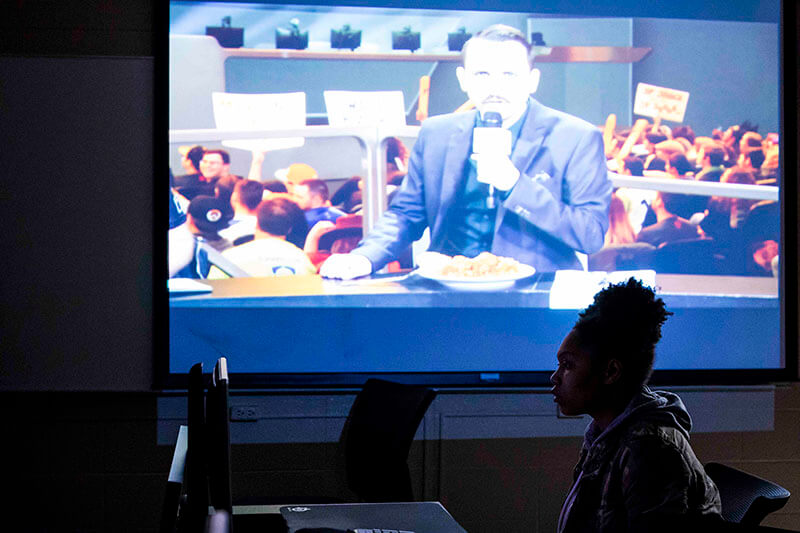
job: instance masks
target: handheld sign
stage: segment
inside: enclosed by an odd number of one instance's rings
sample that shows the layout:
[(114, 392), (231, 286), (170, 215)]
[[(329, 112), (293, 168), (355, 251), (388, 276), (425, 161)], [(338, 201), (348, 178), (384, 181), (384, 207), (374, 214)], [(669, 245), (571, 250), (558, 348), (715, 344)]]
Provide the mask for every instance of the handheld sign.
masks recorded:
[(634, 106), (634, 114), (639, 115), (677, 122), (683, 122), (689, 98), (689, 92), (642, 83), (638, 83), (636, 91)]
[(351, 91), (327, 90), (323, 93), (327, 112), (329, 125), (338, 127), (359, 126), (406, 126), (406, 114), (403, 93), (402, 91)]
[[(306, 126), (306, 104), (304, 92), (269, 94), (244, 94), (213, 92), (212, 97), (214, 116), (217, 129), (228, 130), (254, 130), (299, 129)], [(222, 140), (223, 146), (252, 151), (264, 151), (293, 148), (303, 146), (305, 140), (302, 136), (292, 138), (245, 139), (239, 140)]]

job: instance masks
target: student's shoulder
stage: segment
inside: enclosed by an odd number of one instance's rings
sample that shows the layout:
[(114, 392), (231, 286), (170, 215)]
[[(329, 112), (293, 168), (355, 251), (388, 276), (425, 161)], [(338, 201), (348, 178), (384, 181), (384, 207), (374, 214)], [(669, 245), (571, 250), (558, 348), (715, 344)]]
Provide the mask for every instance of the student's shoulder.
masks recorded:
[(629, 427), (620, 440), (620, 448), (636, 462), (648, 462), (665, 460), (670, 457), (676, 458), (683, 456), (685, 450), (688, 446), (688, 441), (682, 431), (675, 427), (647, 422), (638, 422)]

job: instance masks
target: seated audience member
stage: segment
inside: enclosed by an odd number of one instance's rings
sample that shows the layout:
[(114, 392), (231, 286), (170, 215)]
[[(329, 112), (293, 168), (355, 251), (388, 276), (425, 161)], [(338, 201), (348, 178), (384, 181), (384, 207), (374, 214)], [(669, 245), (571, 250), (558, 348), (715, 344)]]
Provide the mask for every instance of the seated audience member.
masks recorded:
[(685, 155), (686, 149), (682, 143), (674, 140), (667, 140), (659, 143), (655, 146), (655, 156), (668, 161), (671, 156), (675, 154), (680, 154)]
[[(658, 191), (653, 190), (625, 187), (621, 187), (615, 193), (618, 198), (622, 200), (625, 205), (625, 209), (634, 235), (640, 231), (643, 224), (650, 204)], [(642, 160), (633, 156), (628, 156), (623, 161), (623, 168), (618, 174), (633, 176), (642, 177), (644, 168)]]
[(741, 153), (738, 163), (738, 166), (751, 171), (760, 177), (760, 170), (766, 158), (762, 149), (758, 148)]
[(220, 149), (206, 150), (203, 157), (200, 162), (200, 172), (203, 178), (207, 182), (216, 182), (217, 180), (231, 176), (235, 179), (241, 179), (240, 177), (230, 174), (230, 156), (227, 151)]
[(779, 145), (775, 144), (767, 147), (765, 154), (765, 159), (760, 169), (759, 173), (760, 179), (772, 179), (776, 180), (776, 185), (780, 185), (780, 174), (779, 170), (780, 160), (780, 150)]
[(269, 180), (263, 183), (264, 191), (264, 195), (266, 196), (270, 193), (288, 193), (288, 189), (284, 183), (276, 179), (277, 180)]
[(318, 179), (317, 171), (309, 165), (304, 163), (292, 163), (289, 167), (276, 171), (275, 175), (278, 180), (284, 183), (287, 189), (288, 193), (292, 194), (293, 192), (294, 185), (301, 183), (302, 181)]
[(184, 196), (190, 200), (198, 196), (214, 196), (216, 184), (220, 179), (227, 159), (229, 165), (229, 157), (226, 151), (222, 150), (205, 150), (203, 155), (199, 163), (199, 173), (185, 176), (182, 176), (180, 180), (176, 178), (176, 185), (179, 192)]
[(392, 187), (390, 186), (398, 187), (401, 185), (407, 174), (398, 170), (399, 171), (394, 171), (387, 175), (387, 187)]
[(756, 275), (778, 277), (778, 270), (774, 268), (776, 259), (779, 255), (779, 244), (773, 240), (767, 240), (755, 245), (753, 249), (750, 266), (749, 273)]
[(745, 135), (750, 132), (757, 134), (758, 126), (753, 124), (748, 121), (745, 121), (740, 124), (731, 126), (726, 130), (722, 136), (722, 143), (731, 150), (733, 157), (729, 157), (730, 161), (735, 162), (738, 158), (740, 151), (742, 138), (746, 138)]
[(197, 243), (204, 243), (218, 251), (223, 251), (231, 246), (231, 242), (219, 235), (219, 231), (227, 226), (229, 219), (226, 214), (224, 202), (217, 198), (208, 196), (197, 196), (190, 202), (187, 211), (185, 224), (170, 230), (169, 237), (169, 267), (170, 277), (206, 278), (209, 272), (210, 266), (206, 252), (199, 247)]
[(672, 135), (673, 139), (677, 139), (682, 138), (686, 139), (690, 144), (694, 144), (696, 139), (695, 133), (691, 126), (686, 125), (684, 126), (678, 126), (672, 130)]
[(695, 162), (697, 166), (700, 166), (700, 158), (698, 157), (701, 149), (705, 148), (709, 145), (720, 145), (719, 141), (716, 140), (711, 137), (707, 136), (696, 136), (692, 147), (692, 151), (695, 156)]
[(664, 141), (668, 140), (668, 136), (667, 136), (660, 132), (654, 132), (650, 131), (644, 135), (645, 140), (644, 145), (646, 150), (648, 154), (654, 154), (656, 145)]
[(190, 148), (185, 154), (181, 151), (182, 157), (182, 167), (187, 170), (187, 174), (176, 176), (174, 180), (175, 191), (188, 200), (198, 195), (213, 195), (213, 188), (202, 182), (199, 166), (206, 149), (198, 145)]
[(296, 210), (292, 210), (291, 214), (293, 221), (291, 228), (287, 237), (287, 241), (302, 249), (304, 247), (310, 228), (307, 222), (303, 211), (291, 197), (287, 195), (286, 197), (278, 196), (277, 197), (289, 201), (299, 208)]
[(649, 243), (657, 247), (664, 243), (680, 240), (698, 238), (700, 234), (698, 227), (692, 224), (687, 220), (675, 214), (673, 210), (680, 206), (684, 195), (659, 191), (651, 205), (657, 221), (654, 225), (643, 227), (636, 237), (636, 241)]
[(361, 209), (362, 199), (362, 178), (359, 176), (353, 176), (340, 186), (331, 198), (332, 204), (338, 206), (346, 213), (352, 214)]
[(347, 199), (343, 207), (344, 211), (349, 214), (359, 214), (362, 212), (363, 204), (363, 191), (359, 189), (351, 194)]
[(304, 212), (309, 228), (313, 227), (317, 222), (325, 220), (333, 222), (346, 213), (336, 208), (332, 207), (329, 197), (329, 192), (327, 184), (322, 180), (316, 179), (303, 181), (293, 187), (293, 195), (296, 202)]
[(756, 131), (746, 131), (741, 137), (739, 141), (739, 153), (740, 155), (755, 149), (763, 149), (763, 137)]
[[(680, 196), (680, 201), (675, 202), (675, 214), (689, 220), (697, 213), (701, 213), (705, 211), (708, 201), (708, 197), (703, 195), (684, 194)], [(672, 154), (667, 162), (666, 170), (668, 174), (675, 178), (694, 181), (694, 168), (684, 154)]]
[[(316, 270), (303, 250), (286, 240), (297, 217), (303, 215), (299, 207), (293, 202), (285, 198), (273, 198), (262, 201), (257, 210), (257, 224), (254, 240), (231, 248), (223, 252), (223, 256), (238, 266), (252, 276), (273, 276), (315, 274)], [(209, 278), (220, 278), (225, 276), (218, 268), (212, 268)]]
[(395, 171), (404, 174), (407, 172), (409, 157), (410, 159), (410, 152), (403, 142), (399, 139), (395, 137), (387, 139), (386, 153), (387, 157), (387, 176), (392, 175)]
[(689, 161), (685, 155), (680, 153), (674, 153), (667, 159), (666, 172), (676, 178), (680, 178), (689, 176), (693, 177), (695, 168)]
[(640, 158), (633, 156), (626, 156), (623, 161), (623, 168), (620, 174), (632, 176), (643, 177), (644, 166), (643, 162)]
[[(751, 208), (757, 201), (745, 199), (714, 196), (710, 198), (706, 216), (701, 223), (703, 231), (717, 240), (728, 240), (736, 229), (740, 228)], [(755, 176), (751, 170), (740, 167), (732, 167), (724, 172), (721, 179), (721, 183), (755, 184)]]
[(214, 184), (214, 196), (219, 199), (225, 202), (227, 210), (226, 215), (231, 219), (234, 215), (234, 210), (231, 204), (231, 199), (236, 181), (228, 177), (226, 178), (221, 178)]
[(191, 147), (180, 147), (179, 152), (182, 157), (181, 163), (187, 175), (199, 173), (199, 163), (203, 156), (205, 150), (201, 145), (196, 145)]
[(702, 169), (695, 177), (696, 181), (715, 182), (719, 182), (722, 174), (725, 169), (723, 165), (726, 153), (719, 143), (709, 143), (703, 146), (698, 153), (698, 163)]
[(624, 244), (633, 243), (636, 237), (634, 230), (631, 224), (623, 202), (615, 193), (612, 193), (609, 209), (609, 228), (605, 235), (604, 246), (616, 244)]
[(235, 243), (239, 239), (243, 237), (254, 235), (257, 224), (256, 211), (262, 200), (264, 188), (262, 184), (253, 180), (240, 180), (234, 187), (233, 192), (230, 198), (230, 202), (233, 209), (233, 217), (228, 228), (220, 231), (220, 235)]
[(645, 170), (652, 171), (666, 171), (666, 162), (663, 158), (655, 157), (646, 162), (645, 166)]
[(169, 212), (168, 253), (168, 269), (169, 277), (192, 277), (190, 270), (183, 271), (193, 260), (195, 244), (194, 235), (189, 231), (187, 222), (186, 207), (173, 191), (174, 183), (173, 175), (170, 169)]
[(721, 521), (721, 502), (718, 490), (689, 445), (691, 418), (679, 396), (670, 392), (652, 390), (647, 386), (663, 324), (671, 314), (652, 290), (633, 279), (626, 282), (609, 286), (596, 295), (592, 304), (580, 314), (578, 320), (559, 348), (557, 369), (550, 378), (555, 401), (566, 416), (588, 414), (592, 420), (586, 430), (579, 461), (574, 470), (574, 481), (562, 507), (557, 526), (557, 533), (648, 531), (653, 527), (660, 531), (665, 522), (678, 523), (691, 518)]
[(188, 227), (198, 240), (205, 242), (218, 251), (225, 250), (231, 246), (231, 242), (221, 236), (219, 232), (227, 227), (231, 218), (225, 201), (215, 197), (203, 196), (197, 196), (190, 202), (187, 215)]

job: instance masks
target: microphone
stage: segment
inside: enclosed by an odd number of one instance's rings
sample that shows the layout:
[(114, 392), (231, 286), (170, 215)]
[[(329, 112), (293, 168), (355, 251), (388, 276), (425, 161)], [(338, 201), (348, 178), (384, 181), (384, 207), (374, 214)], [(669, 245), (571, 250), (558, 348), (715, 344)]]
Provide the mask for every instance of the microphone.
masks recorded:
[[(476, 126), (473, 132), (473, 154), (478, 156), (487, 154), (505, 156), (510, 156), (512, 147), (512, 140), (511, 131), (502, 127), (502, 117), (499, 112), (487, 111), (481, 114), (481, 119), (482, 125)], [(489, 195), (487, 199), (487, 207), (494, 208), (495, 204), (494, 191), (494, 187), (489, 185)], [(481, 173), (481, 169), (485, 173), (487, 170), (485, 166), (478, 165), (479, 179), (483, 179), (487, 177)]]

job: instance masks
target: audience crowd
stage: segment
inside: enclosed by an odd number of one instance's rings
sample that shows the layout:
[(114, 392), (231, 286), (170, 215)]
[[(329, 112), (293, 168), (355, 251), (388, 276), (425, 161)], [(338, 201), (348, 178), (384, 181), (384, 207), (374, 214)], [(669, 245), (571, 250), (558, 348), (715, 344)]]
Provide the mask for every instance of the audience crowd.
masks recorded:
[[(343, 180), (328, 175), (323, 180), (311, 166), (300, 162), (276, 172), (276, 180), (261, 181), (261, 168), (265, 153), (254, 153), (248, 178), (230, 174), (231, 157), (225, 150), (181, 146), (183, 175), (170, 176), (170, 227), (169, 246), (170, 276), (200, 278), (229, 276), (214, 258), (222, 257), (251, 276), (312, 274), (332, 251), (345, 252), (354, 247), (360, 237), (363, 180), (357, 176)], [(610, 224), (603, 249), (588, 258), (589, 270), (614, 270), (654, 268), (659, 272), (738, 275), (777, 275), (780, 215), (777, 202), (659, 191), (625, 186), (614, 190), (609, 211)], [(616, 132), (605, 147), (610, 171), (634, 177), (758, 185), (780, 185), (778, 134), (760, 135), (757, 126), (746, 122), (700, 137), (688, 126), (649, 125), (632, 144), (625, 142), (637, 128)], [(387, 190), (390, 199), (406, 174), (409, 152), (399, 139), (391, 139), (387, 148)], [(339, 185), (333, 192), (328, 183)]]
[[(695, 194), (670, 192), (625, 187), (614, 190), (609, 216), (610, 224), (603, 249), (589, 257), (589, 268), (596, 270), (617, 270), (653, 267), (657, 272), (670, 273), (777, 276), (780, 220), (778, 202)], [(690, 181), (754, 185), (780, 185), (778, 135), (771, 133), (763, 137), (755, 125), (746, 122), (721, 130), (714, 130), (710, 136), (697, 136), (689, 125), (671, 129), (665, 126), (648, 126), (629, 153), (619, 153), (633, 129), (616, 133), (607, 149), (609, 168), (622, 175)]]

